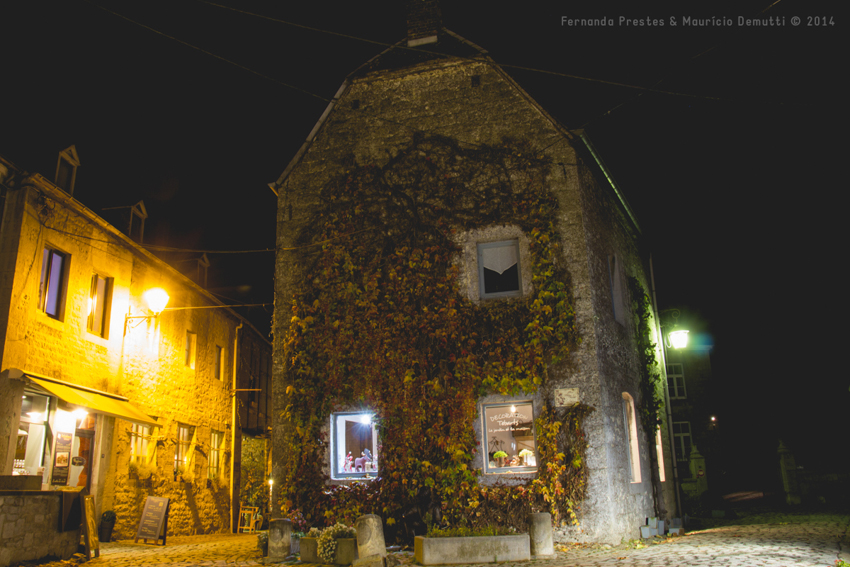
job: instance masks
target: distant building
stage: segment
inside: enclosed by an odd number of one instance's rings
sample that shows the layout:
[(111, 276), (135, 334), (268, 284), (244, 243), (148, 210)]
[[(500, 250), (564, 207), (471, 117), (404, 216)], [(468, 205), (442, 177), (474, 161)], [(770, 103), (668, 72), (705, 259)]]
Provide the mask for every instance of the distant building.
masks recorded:
[[(3, 211), (0, 244), (0, 389), (3, 393), (0, 409), (0, 475), (39, 475), (44, 491), (70, 486), (84, 487), (94, 495), (98, 511), (113, 510), (118, 514), (115, 537), (131, 538), (135, 533), (147, 495), (170, 498), (169, 535), (224, 532), (235, 528), (239, 512), (240, 456), (242, 433), (269, 438), (270, 343), (245, 319), (140, 245), (145, 210), (142, 202), (128, 208), (129, 220), (124, 227), (134, 239), (110, 224), (69, 195), (80, 159), (72, 148), (63, 152), (56, 172), (61, 187), (38, 174), (28, 174), (0, 157), (0, 202)], [(171, 298), (165, 311), (154, 317), (144, 298), (150, 288), (163, 288)]]
[[(273, 467), (288, 508), (316, 506), (324, 485), (335, 500), (308, 519), (315, 525), (343, 508), (346, 487), (381, 477), (374, 494), (357, 484), (357, 510), (381, 514), (393, 527), (440, 510), (435, 484), (445, 491), (468, 489), (465, 471), (472, 470), (479, 486), (527, 486), (544, 476), (538, 468), (541, 443), (533, 424), (547, 408), (558, 414), (579, 402), (593, 408), (584, 425), (589, 445), (585, 459), (569, 463), (588, 472), (587, 498), (576, 507), (578, 526), (559, 528), (564, 539), (617, 542), (637, 536), (646, 518), (674, 505), (666, 423), (660, 435), (645, 436), (641, 421), (640, 365), (631, 279), (649, 290), (646, 256), (638, 249), (640, 228), (628, 204), (584, 132), (564, 129), (476, 45), (441, 27), (435, 2), (413, 2), (408, 38), (371, 60), (348, 77), (300, 150), (272, 188), (279, 195), (274, 342), (275, 403), (286, 410), (275, 416)], [(545, 363), (545, 382), (524, 392), (507, 393), (506, 382), (525, 373), (515, 369), (511, 352), (488, 348), (501, 334), (532, 332), (492, 323), (468, 327), (469, 341), (460, 346), (451, 317), (463, 312), (464, 322), (517, 308), (520, 319), (532, 309), (560, 309), (542, 289), (567, 287), (574, 307), (574, 327), (579, 340), (564, 360)], [(552, 249), (528, 219), (543, 212), (523, 208), (533, 193), (552, 206)], [(467, 393), (445, 394), (467, 375), (461, 364), (476, 365), (482, 372), (469, 388), (490, 384), (468, 407)], [(555, 250), (551, 269), (561, 274), (556, 281), (537, 261), (540, 248)], [(439, 485), (441, 471), (454, 471), (456, 486)], [(411, 448), (401, 447), (400, 434), (417, 431)], [(520, 340), (515, 348), (528, 353), (536, 339)], [(389, 501), (383, 511), (364, 503)], [(423, 402), (419, 413), (399, 409)], [(422, 336), (409, 325), (420, 319)]]
[[(686, 348), (667, 348), (667, 379), (673, 437), (679, 477), (686, 495), (696, 495), (706, 490), (713, 482), (715, 486), (721, 481), (719, 435), (719, 417), (717, 411), (716, 389), (713, 383), (711, 356), (713, 345), (702, 340), (698, 334), (691, 332), (692, 336)], [(698, 452), (692, 454), (694, 446)]]

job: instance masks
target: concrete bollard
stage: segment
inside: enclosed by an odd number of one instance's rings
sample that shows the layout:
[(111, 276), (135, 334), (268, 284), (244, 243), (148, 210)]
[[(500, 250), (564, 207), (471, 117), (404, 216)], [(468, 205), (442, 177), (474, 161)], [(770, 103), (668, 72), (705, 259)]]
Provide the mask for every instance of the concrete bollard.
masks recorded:
[(355, 526), (357, 537), (357, 548), (359, 557), (364, 558), (374, 555), (378, 555), (385, 558), (387, 554), (381, 516), (370, 514), (359, 517), (355, 522)]
[(530, 552), (532, 556), (545, 556), (554, 555), (553, 536), (551, 517), (550, 513), (531, 513), (529, 519)]
[(290, 555), (291, 547), (292, 524), (290, 520), (286, 519), (271, 519), (269, 527), (268, 550), (268, 559), (281, 561)]

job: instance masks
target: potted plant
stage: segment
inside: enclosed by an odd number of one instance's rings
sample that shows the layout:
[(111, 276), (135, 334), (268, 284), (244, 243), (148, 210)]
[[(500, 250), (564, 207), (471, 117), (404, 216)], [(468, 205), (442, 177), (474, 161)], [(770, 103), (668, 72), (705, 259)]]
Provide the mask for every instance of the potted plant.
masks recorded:
[(98, 537), (101, 542), (110, 542), (114, 526), (117, 520), (117, 516), (115, 512), (111, 510), (103, 512), (100, 525), (98, 532)]
[(532, 451), (528, 449), (523, 449), (519, 452), (519, 456), (523, 459), (522, 460), (524, 466), (528, 466), (529, 464), (529, 457), (530, 457), (534, 455), (533, 451)]
[(504, 467), (505, 460), (508, 456), (506, 452), (500, 450), (496, 452), (493, 456), (495, 460), (498, 467)]

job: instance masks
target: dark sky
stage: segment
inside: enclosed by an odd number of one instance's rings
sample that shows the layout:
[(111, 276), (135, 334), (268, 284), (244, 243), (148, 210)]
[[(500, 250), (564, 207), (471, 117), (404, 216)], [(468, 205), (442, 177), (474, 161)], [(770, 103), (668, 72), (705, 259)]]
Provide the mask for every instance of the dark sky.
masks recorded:
[[(586, 128), (637, 213), (653, 256), (660, 306), (689, 308), (691, 327), (713, 339), (716, 382), (728, 394), (717, 414), (742, 445), (772, 446), (781, 433), (813, 463), (821, 441), (845, 433), (850, 396), (846, 369), (839, 361), (844, 324), (838, 283), (844, 279), (836, 244), (845, 240), (836, 214), (846, 182), (838, 175), (846, 150), (847, 113), (838, 81), (847, 74), (846, 25), (837, 12), (837, 1), (779, 1), (763, 13), (771, 1), (637, 2), (522, 2), (505, 9), (489, 2), (457, 1), (443, 7), (445, 26), (485, 48), (498, 63), (575, 76), (507, 68), (522, 86), (568, 128)], [(146, 242), (191, 249), (240, 250), (274, 247), (275, 198), (267, 185), (279, 176), (309, 132), (347, 74), (381, 50), (382, 46), (287, 25), (275, 19), (390, 44), (405, 36), (403, 1), (311, 3), (221, 0), (232, 11), (201, 0), (29, 0), (6, 3), (0, 11), (0, 66), (2, 70), (0, 152), (25, 169), (53, 176), (57, 151), (75, 143), (81, 160), (75, 196), (93, 210), (145, 200), (149, 215)], [(273, 254), (211, 255), (212, 290), (240, 302), (272, 302)], [(611, 18), (607, 26), (562, 26), (562, 18)], [(768, 27), (742, 26), (739, 18), (773, 17), (785, 25)], [(245, 314), (267, 331), (270, 312), (255, 308)], [(685, 16), (727, 25), (685, 25)], [(628, 20), (662, 20), (665, 25), (626, 25)]]

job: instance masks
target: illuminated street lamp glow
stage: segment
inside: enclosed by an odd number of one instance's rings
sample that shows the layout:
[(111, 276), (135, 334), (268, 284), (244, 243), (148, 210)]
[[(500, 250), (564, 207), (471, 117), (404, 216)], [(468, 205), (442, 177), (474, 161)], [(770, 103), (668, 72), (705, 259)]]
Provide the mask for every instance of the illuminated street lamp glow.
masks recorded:
[(687, 347), (688, 341), (688, 330), (677, 330), (671, 332), (669, 336), (672, 348), (679, 349)]
[(361, 416), (360, 420), (362, 424), (367, 425), (371, 423), (371, 417), (369, 414), (365, 414)]
[(161, 288), (153, 288), (144, 293), (144, 298), (150, 310), (157, 315), (161, 313), (165, 308), (170, 298), (168, 294)]

